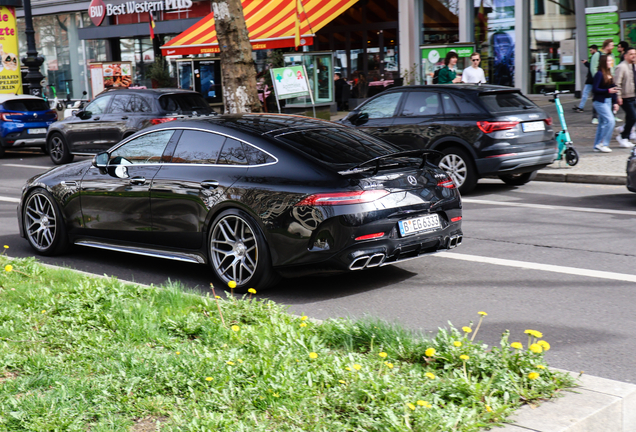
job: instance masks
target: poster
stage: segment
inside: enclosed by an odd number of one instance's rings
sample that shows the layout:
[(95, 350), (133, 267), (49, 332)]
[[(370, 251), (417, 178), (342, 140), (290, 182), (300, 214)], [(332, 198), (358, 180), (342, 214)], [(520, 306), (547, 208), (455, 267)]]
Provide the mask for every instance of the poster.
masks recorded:
[(285, 99), (303, 96), (309, 96), (309, 88), (307, 78), (304, 74), (304, 70), (303, 66), (292, 66), (288, 67), (271, 69), (272, 79), (278, 99)]
[(420, 46), (421, 58), (421, 75), (426, 84), (432, 84), (432, 81), (435, 70), (444, 67), (445, 63), (444, 62), (447, 53), (452, 51), (457, 53), (459, 60), (457, 64), (457, 73), (461, 75), (466, 62), (461, 60), (467, 58), (469, 59), (472, 53), (475, 52), (475, 45), (464, 45), (452, 44), (454, 45), (424, 46)]
[(20, 62), (18, 56), (18, 41), (15, 11), (14, 7), (0, 6), (0, 25), (2, 32), (0, 32), (0, 54), (1, 58), (0, 65), (0, 93), (7, 94), (22, 94), (22, 86), (20, 66)]
[(498, 85), (509, 86), (514, 86), (514, 76), (515, 72), (514, 65), (515, 61), (514, 57), (515, 49), (515, 17), (514, 0), (493, 0), (493, 11), (488, 14), (488, 35), (490, 51), (489, 55), (492, 59), (492, 67), (489, 71), (490, 78), (487, 82)]
[(628, 42), (629, 46), (636, 46), (636, 19), (626, 19), (622, 20), (622, 24), (623, 40)]
[(94, 97), (106, 89), (113, 88), (129, 88), (132, 84), (132, 62), (99, 62), (89, 64), (90, 69), (91, 87)]

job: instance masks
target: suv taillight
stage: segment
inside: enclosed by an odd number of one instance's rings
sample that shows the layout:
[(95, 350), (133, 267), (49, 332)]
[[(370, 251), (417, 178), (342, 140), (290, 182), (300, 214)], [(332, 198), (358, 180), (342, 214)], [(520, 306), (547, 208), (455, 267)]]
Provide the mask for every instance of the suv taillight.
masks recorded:
[(156, 125), (159, 124), (176, 120), (176, 117), (171, 117), (169, 118), (155, 118), (150, 120), (150, 121), (152, 125)]
[(53, 117), (53, 119), (57, 121), (58, 117), (57, 116), (57, 111), (53, 110), (49, 110), (51, 111), (47, 111), (46, 114), (54, 116)]
[(296, 204), (296, 206), (327, 206), (353, 204), (372, 202), (389, 194), (389, 192), (385, 190), (369, 190), (365, 191), (336, 192), (330, 193), (320, 193), (311, 195), (305, 198)]
[(14, 121), (18, 121), (20, 120), (16, 119), (9, 118), (9, 116), (14, 117), (20, 117), (24, 114), (18, 113), (3, 113), (1, 114), (0, 115), (0, 119), (3, 121), (11, 122)]
[(478, 128), (483, 132), (487, 134), (493, 132), (503, 130), (507, 130), (512, 129), (517, 126), (520, 122), (508, 121), (491, 122), (487, 121), (478, 121), (477, 124)]
[(547, 124), (545, 125), (551, 126), (553, 123), (553, 119), (551, 117), (547, 117), (549, 118), (544, 119), (544, 122)]

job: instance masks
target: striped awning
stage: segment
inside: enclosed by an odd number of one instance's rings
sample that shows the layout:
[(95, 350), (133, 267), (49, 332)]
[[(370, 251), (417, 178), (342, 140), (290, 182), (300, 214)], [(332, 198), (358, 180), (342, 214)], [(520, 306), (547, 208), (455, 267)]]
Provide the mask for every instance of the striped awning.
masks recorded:
[[(297, 0), (242, 0), (242, 6), (253, 50), (279, 48), (295, 46), (295, 24)], [(161, 47), (162, 55), (194, 55), (206, 53), (220, 53), (212, 12), (194, 25)], [(301, 15), (300, 25), (301, 45), (312, 45), (314, 34), (339, 15), (355, 4), (358, 0), (302, 0), (302, 5), (305, 13)]]

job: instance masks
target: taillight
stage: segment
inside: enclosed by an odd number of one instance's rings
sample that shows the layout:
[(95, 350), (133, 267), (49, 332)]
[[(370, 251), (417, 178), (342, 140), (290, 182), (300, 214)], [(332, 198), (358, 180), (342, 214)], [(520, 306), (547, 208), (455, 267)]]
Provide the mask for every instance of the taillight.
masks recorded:
[(452, 179), (447, 179), (439, 182), (438, 182), (437, 186), (440, 187), (444, 188), (448, 188), (453, 189), (451, 188), (456, 188), (456, 186)]
[(365, 235), (355, 238), (356, 242), (357, 241), (380, 238), (380, 237), (384, 236), (384, 232), (380, 232), (376, 233)]
[(156, 125), (159, 124), (176, 120), (176, 117), (171, 117), (169, 118), (159, 118), (151, 119), (150, 121), (152, 125)]
[(504, 130), (508, 130), (512, 129), (517, 126), (520, 122), (508, 121), (491, 122), (487, 121), (478, 121), (477, 124), (478, 128), (483, 132), (487, 134), (496, 131)]
[(366, 191), (358, 191), (344, 192), (324, 193), (314, 194), (307, 197), (295, 205), (297, 206), (318, 206), (355, 204), (372, 202), (389, 194), (389, 192), (385, 190), (370, 190)]
[(553, 122), (553, 119), (551, 117), (547, 117), (549, 118), (544, 119), (544, 122), (547, 124), (545, 125), (551, 126)]
[(451, 222), (457, 222), (461, 220), (462, 220), (462, 216), (458, 216), (458, 217), (451, 218)]
[(52, 115), (55, 120), (59, 119), (58, 118), (57, 115), (57, 111), (53, 110), (49, 110), (51, 111), (47, 111), (46, 114), (51, 115)]
[(9, 116), (14, 117), (22, 117), (23, 115), (24, 114), (16, 113), (2, 113), (1, 115), (0, 113), (0, 118), (4, 121), (12, 122), (13, 121), (19, 121), (19, 119), (15, 119), (9, 118)]

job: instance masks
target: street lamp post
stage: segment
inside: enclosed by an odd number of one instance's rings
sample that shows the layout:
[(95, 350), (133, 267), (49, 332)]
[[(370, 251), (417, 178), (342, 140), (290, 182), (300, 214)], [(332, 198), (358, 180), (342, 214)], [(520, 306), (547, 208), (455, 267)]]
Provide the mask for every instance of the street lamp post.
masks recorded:
[(31, 95), (42, 97), (42, 87), (41, 82), (44, 77), (39, 70), (45, 59), (38, 55), (35, 43), (35, 31), (33, 27), (33, 24), (31, 8), (31, 0), (24, 0), (25, 31), (27, 42), (27, 56), (22, 59), (22, 63), (28, 67), (28, 72), (25, 78), (29, 83), (29, 91)]

